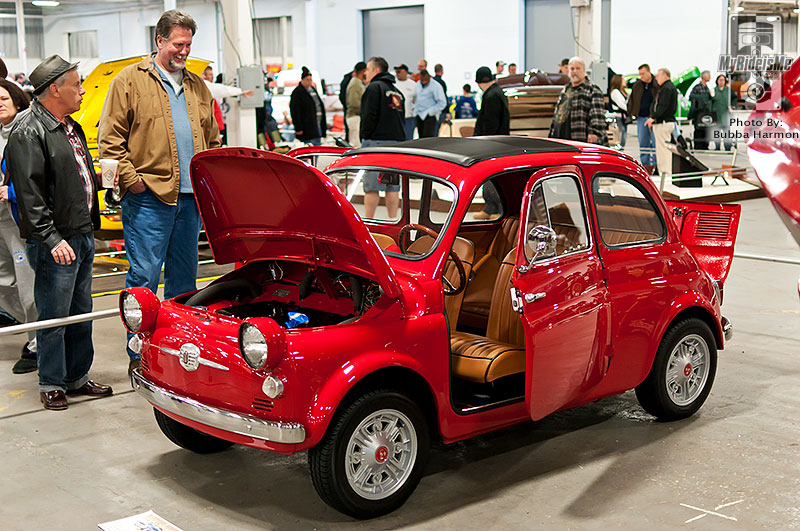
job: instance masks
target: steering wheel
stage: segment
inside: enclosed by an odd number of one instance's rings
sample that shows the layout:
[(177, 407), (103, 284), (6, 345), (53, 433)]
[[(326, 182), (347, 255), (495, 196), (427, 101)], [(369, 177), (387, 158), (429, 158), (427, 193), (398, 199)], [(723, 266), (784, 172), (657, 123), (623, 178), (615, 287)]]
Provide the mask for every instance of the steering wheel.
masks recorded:
[[(455, 286), (442, 274), (443, 290), (446, 296), (454, 296), (459, 294), (466, 288), (467, 282), (467, 275), (462, 261), (452, 249), (448, 255), (453, 261), (458, 272), (459, 279), (458, 286)], [(400, 249), (403, 254), (406, 254), (406, 239), (412, 230), (417, 230), (422, 232), (433, 238), (434, 242), (438, 238), (439, 234), (435, 231), (421, 224), (409, 223), (402, 227), (397, 237)]]

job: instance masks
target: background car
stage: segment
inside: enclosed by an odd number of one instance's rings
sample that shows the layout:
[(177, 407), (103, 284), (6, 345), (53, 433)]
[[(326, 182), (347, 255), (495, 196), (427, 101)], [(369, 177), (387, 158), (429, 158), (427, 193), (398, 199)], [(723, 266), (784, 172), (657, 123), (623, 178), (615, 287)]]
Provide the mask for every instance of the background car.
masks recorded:
[[(120, 298), (122, 319), (132, 336), (130, 346), (142, 355), (142, 369), (132, 374), (133, 387), (153, 405), (159, 427), (175, 444), (199, 453), (220, 451), (236, 443), (288, 454), (308, 449), (313, 484), (324, 501), (346, 514), (365, 519), (387, 513), (402, 505), (420, 481), (432, 438), (449, 443), (634, 389), (643, 409), (665, 421), (692, 416), (707, 399), (716, 373), (717, 353), (731, 336), (731, 324), (719, 311), (738, 226), (739, 206), (663, 202), (643, 168), (628, 155), (595, 145), (519, 137), (426, 139), (347, 152), (322, 174), (313, 164), (278, 154), (242, 148), (223, 148), (199, 153), (192, 161), (192, 180), (205, 227), (216, 262), (244, 264), (203, 289), (161, 302), (146, 288), (125, 289)], [(487, 206), (488, 188), (499, 197), (498, 212), (475, 218)], [(381, 203), (363, 219), (374, 198), (358, 191), (384, 189)], [(295, 153), (313, 163), (312, 149)]]

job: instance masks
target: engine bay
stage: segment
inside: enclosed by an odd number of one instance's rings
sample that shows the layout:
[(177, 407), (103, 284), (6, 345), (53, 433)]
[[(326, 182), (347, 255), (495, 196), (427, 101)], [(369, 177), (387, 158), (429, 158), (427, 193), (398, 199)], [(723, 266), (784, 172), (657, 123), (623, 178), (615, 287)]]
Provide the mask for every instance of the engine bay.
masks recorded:
[(369, 279), (338, 270), (287, 261), (253, 261), (219, 279), (208, 286), (192, 294), (179, 297), (174, 300), (185, 305), (244, 320), (257, 317), (268, 317), (273, 319), (281, 326), (288, 329), (327, 326), (355, 321), (377, 303), (383, 293), (378, 283)]

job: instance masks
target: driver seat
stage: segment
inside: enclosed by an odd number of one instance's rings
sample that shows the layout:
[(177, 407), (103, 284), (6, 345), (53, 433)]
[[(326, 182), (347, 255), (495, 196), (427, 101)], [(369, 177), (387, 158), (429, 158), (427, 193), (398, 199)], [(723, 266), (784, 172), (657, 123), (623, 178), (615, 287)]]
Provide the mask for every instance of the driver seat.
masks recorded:
[[(475, 252), (474, 245), (470, 240), (460, 237), (456, 237), (452, 250), (460, 259), (464, 267), (466, 281), (469, 281), (471, 275)], [(448, 320), (449, 329), (452, 335), (456, 328), (466, 288), (466, 285), (462, 291), (455, 295), (444, 295), (444, 310)], [(435, 242), (431, 236), (424, 235), (408, 246), (407, 254), (421, 255), (427, 253)], [(448, 252), (448, 258), (444, 268), (443, 275), (453, 286), (457, 286), (459, 281), (458, 269)]]

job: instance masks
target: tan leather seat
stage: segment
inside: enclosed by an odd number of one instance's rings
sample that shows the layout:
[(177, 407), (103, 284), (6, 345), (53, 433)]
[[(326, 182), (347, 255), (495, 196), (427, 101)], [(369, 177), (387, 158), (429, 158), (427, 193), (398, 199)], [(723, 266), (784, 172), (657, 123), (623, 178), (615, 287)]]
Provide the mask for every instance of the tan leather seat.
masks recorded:
[(516, 246), (519, 223), (519, 218), (509, 217), (504, 220), (500, 228), (495, 235), (485, 255), (478, 260), (473, 269), (474, 273), (466, 292), (462, 306), (462, 311), (481, 316), (488, 316), (491, 304), (495, 280), (502, 261), (509, 251)]
[(642, 241), (657, 240), (662, 236), (664, 230), (659, 217), (651, 209), (632, 206), (615, 204), (617, 205), (597, 205), (598, 225), (605, 245), (618, 245)]
[(474, 382), (488, 383), (502, 377), (525, 372), (525, 348), (524, 329), (520, 316), (513, 311), (511, 304), (511, 277), (513, 273), (516, 249), (512, 249), (506, 255), (500, 265), (493, 288), (487, 333), (486, 337), (460, 332), (452, 332), (451, 337), (451, 369), (455, 377)]
[(392, 237), (388, 235), (380, 233), (374, 232), (369, 233), (372, 235), (379, 247), (383, 250), (387, 249), (390, 245), (396, 245), (396, 243)]
[[(469, 280), (474, 260), (474, 246), (472, 242), (462, 237), (456, 237), (452, 250), (461, 260), (465, 270), (466, 280)], [(449, 328), (452, 333), (455, 329), (458, 321), (465, 290), (456, 295), (444, 295), (444, 309), (448, 319)], [(434, 243), (434, 239), (429, 236), (424, 235), (411, 244), (407, 249), (407, 253), (420, 255), (426, 253)], [(458, 287), (460, 281), (457, 267), (452, 259), (448, 258), (444, 268), (443, 274), (453, 286)]]

